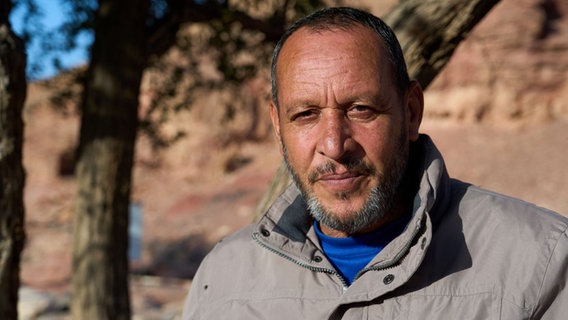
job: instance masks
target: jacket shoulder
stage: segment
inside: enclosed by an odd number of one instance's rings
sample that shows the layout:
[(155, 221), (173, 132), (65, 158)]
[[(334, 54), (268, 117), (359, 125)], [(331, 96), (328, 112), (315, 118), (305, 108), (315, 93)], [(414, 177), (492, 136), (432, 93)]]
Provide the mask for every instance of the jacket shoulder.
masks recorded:
[(242, 255), (244, 249), (252, 244), (254, 240), (252, 239), (253, 225), (249, 225), (244, 227), (222, 239), (218, 242), (208, 254), (206, 258), (203, 262), (203, 264), (222, 262), (218, 259), (225, 260), (235, 258)]
[(251, 252), (255, 250), (251, 234), (253, 226), (249, 225), (228, 236), (217, 243), (213, 249), (208, 253), (201, 263), (192, 281), (191, 287), (185, 302), (183, 314), (183, 319), (197, 319), (201, 313), (212, 308), (215, 301), (219, 299), (227, 289), (232, 287), (244, 270), (250, 269), (253, 259)]
[(453, 179), (451, 184), (453, 203), (459, 203), (461, 208), (460, 212), (467, 213), (471, 210), (475, 210), (477, 215), (485, 213), (493, 215), (498, 214), (504, 219), (525, 220), (532, 223), (536, 220), (561, 226), (568, 227), (568, 217), (562, 215), (551, 210), (536, 205), (527, 201), (492, 191)]
[(480, 278), (491, 279), (492, 284), (501, 284), (505, 291), (504, 298), (528, 310), (534, 311), (556, 299), (557, 283), (565, 281), (568, 264), (568, 218), (552, 211), (519, 199), (454, 180), (452, 191), (454, 219), (460, 222), (462, 233), (469, 253), (474, 274)]

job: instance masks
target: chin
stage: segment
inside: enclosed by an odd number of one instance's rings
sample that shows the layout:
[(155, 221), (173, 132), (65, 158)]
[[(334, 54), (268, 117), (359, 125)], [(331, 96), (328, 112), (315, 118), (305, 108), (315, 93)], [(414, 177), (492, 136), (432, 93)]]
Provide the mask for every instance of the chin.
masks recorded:
[(320, 223), (325, 225), (332, 229), (352, 234), (365, 229), (381, 220), (387, 217), (394, 200), (394, 189), (386, 189), (391, 192), (386, 192), (377, 186), (367, 194), (358, 194), (352, 195), (343, 200), (336, 198), (328, 200), (307, 194), (305, 198), (307, 202), (310, 215)]
[(322, 204), (323, 208), (327, 214), (332, 216), (336, 219), (343, 221), (352, 220), (362, 211), (364, 204), (359, 202), (358, 200), (356, 204), (353, 203), (353, 200), (341, 200), (336, 203), (330, 206), (325, 205), (327, 204)]

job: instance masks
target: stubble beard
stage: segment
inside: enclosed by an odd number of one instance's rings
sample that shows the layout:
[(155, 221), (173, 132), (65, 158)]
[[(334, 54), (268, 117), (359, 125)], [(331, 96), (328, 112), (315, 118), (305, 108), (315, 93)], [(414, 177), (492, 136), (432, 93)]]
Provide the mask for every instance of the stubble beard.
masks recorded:
[[(378, 177), (378, 183), (371, 190), (364, 204), (360, 210), (347, 213), (342, 217), (336, 212), (324, 207), (315, 195), (302, 181), (297, 173), (290, 164), (285, 146), (282, 141), (284, 158), (287, 168), (294, 182), (300, 191), (307, 204), (309, 214), (318, 222), (332, 229), (350, 234), (352, 234), (388, 217), (394, 204), (396, 196), (407, 167), (409, 148), (406, 133), (402, 131), (399, 137), (394, 156), (381, 173), (377, 173), (373, 166), (358, 159), (347, 159), (340, 164), (352, 170), (356, 170)], [(335, 171), (336, 163), (328, 162), (309, 173), (307, 183), (313, 186), (318, 174)], [(348, 200), (351, 194), (342, 192), (335, 194), (336, 198), (342, 200)]]

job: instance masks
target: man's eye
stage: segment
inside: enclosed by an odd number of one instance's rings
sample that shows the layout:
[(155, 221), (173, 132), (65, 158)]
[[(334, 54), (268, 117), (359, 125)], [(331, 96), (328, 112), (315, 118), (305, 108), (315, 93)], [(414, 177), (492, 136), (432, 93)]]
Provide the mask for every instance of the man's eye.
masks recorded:
[(357, 112), (361, 112), (368, 111), (369, 109), (369, 107), (362, 105), (356, 105), (351, 108), (351, 111)]
[(347, 111), (347, 114), (349, 118), (358, 119), (368, 119), (374, 117), (376, 113), (371, 107), (363, 105), (356, 105), (352, 107)]
[(312, 110), (308, 110), (300, 112), (299, 112), (293, 115), (292, 120), (302, 120), (309, 119), (316, 116), (316, 112), (315, 112)]

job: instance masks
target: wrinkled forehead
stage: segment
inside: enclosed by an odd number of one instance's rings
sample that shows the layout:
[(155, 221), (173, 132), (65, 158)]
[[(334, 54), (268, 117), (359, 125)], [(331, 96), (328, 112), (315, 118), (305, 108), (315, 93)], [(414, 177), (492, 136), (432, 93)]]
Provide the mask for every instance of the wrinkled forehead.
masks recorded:
[(349, 60), (359, 68), (369, 72), (383, 72), (391, 70), (382, 40), (374, 31), (362, 26), (355, 25), (347, 29), (339, 28), (313, 29), (309, 27), (303, 27), (299, 29), (289, 37), (282, 47), (276, 68), (276, 76), (279, 81), (292, 70), (296, 72), (308, 71), (305, 67), (329, 66), (330, 62), (339, 65)]
[(327, 50), (332, 51), (341, 47), (349, 46), (352, 50), (365, 51), (379, 59), (385, 58), (385, 47), (383, 42), (379, 35), (369, 28), (359, 24), (354, 24), (347, 26), (328, 26), (324, 27), (320, 26), (315, 27), (309, 26), (304, 26), (300, 28), (290, 36), (283, 45), (280, 51), (278, 59), (276, 62), (278, 66), (283, 56), (289, 55), (293, 55), (299, 51), (309, 52), (310, 51), (315, 54), (320, 53), (325, 53), (318, 50)]

